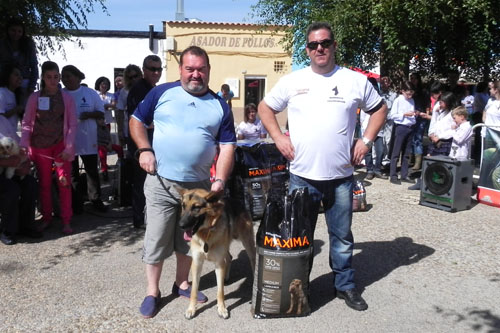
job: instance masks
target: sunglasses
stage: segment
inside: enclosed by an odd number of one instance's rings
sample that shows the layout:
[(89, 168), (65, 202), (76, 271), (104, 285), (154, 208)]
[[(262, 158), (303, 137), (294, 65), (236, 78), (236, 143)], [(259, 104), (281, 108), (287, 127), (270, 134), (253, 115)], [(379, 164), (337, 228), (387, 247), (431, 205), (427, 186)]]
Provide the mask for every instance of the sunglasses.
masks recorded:
[(306, 46), (308, 49), (312, 50), (316, 50), (320, 44), (324, 50), (332, 45), (333, 45), (333, 41), (329, 39), (325, 39), (325, 40), (319, 42), (315, 41), (307, 43)]
[(152, 72), (162, 72), (162, 67), (146, 67), (144, 68)]

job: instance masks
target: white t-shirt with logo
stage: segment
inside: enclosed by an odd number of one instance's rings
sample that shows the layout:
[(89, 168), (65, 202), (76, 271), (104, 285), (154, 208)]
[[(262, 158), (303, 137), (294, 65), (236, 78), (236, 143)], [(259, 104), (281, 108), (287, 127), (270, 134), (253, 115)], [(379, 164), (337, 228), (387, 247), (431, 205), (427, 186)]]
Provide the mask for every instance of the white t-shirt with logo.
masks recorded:
[(267, 133), (263, 125), (259, 119), (256, 119), (253, 123), (242, 121), (238, 126), (236, 130), (236, 134), (239, 135), (243, 135), (245, 140), (259, 140), (262, 133), (263, 134), (267, 134)]
[(353, 145), (358, 107), (364, 111), (375, 111), (383, 100), (364, 75), (342, 67), (336, 66), (332, 72), (323, 75), (315, 73), (308, 67), (291, 73), (283, 77), (264, 98), (265, 103), (272, 109), (279, 112), (288, 107), (289, 134), (295, 150), (295, 158), (290, 163), (290, 171), (296, 175), (315, 180), (328, 180), (348, 177), (353, 174), (354, 169), (351, 163), (351, 149)]
[(80, 117), (81, 113), (99, 111), (104, 113), (104, 104), (96, 91), (85, 86), (81, 86), (76, 90), (70, 91), (72, 90), (63, 89), (74, 97), (76, 106), (76, 110), (78, 121), (77, 133), (76, 134), (75, 149), (76, 155), (88, 155), (97, 154), (97, 126), (96, 119), (92, 118), (81, 120)]

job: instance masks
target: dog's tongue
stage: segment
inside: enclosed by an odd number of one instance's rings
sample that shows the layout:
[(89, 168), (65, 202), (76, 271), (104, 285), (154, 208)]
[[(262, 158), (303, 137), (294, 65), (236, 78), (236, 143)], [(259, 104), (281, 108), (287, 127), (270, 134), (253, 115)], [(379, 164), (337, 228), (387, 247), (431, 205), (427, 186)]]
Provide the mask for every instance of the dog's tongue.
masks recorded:
[(187, 241), (191, 241), (192, 237), (192, 229), (190, 230), (188, 230), (184, 232), (184, 239)]

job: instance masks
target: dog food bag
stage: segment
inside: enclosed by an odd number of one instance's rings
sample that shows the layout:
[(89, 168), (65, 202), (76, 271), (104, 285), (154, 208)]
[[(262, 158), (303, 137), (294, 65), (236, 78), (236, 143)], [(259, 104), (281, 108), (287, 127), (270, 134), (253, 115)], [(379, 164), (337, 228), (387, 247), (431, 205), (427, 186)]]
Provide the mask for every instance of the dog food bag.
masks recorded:
[(274, 195), (270, 195), (267, 201), (265, 212), (257, 233), (257, 258), (253, 289), (252, 306), (252, 311), (254, 318), (265, 318), (303, 316), (308, 315), (310, 311), (308, 296), (309, 292), (309, 280), (310, 260), (312, 260), (312, 237), (308, 214), (308, 192), (306, 188), (296, 190), (290, 195), (282, 195), (278, 197)]
[(266, 206), (267, 194), (271, 187), (280, 187), (283, 193), (285, 192), (289, 174), (287, 169), (286, 160), (279, 152), (274, 144), (258, 143), (251, 146), (238, 146), (235, 153), (235, 166), (229, 182), (229, 196), (238, 200), (245, 205), (246, 208), (250, 213), (254, 221), (262, 218)]

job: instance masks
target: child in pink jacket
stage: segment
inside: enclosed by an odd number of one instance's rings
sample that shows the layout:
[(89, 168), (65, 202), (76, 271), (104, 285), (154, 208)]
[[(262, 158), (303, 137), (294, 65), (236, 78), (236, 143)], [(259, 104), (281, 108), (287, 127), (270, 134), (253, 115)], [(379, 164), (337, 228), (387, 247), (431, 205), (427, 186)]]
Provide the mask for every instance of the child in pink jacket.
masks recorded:
[(70, 235), (73, 231), (70, 225), (72, 215), (71, 170), (71, 162), (75, 156), (74, 146), (77, 123), (74, 99), (68, 94), (59, 88), (60, 75), (58, 65), (50, 60), (42, 64), (41, 83), (41, 90), (31, 94), (28, 100), (22, 124), (21, 146), (28, 150), (30, 157), (36, 166), (39, 179), (42, 223), (39, 227), (41, 232), (51, 224), (53, 211), (51, 190), (53, 166), (57, 174), (61, 210), (60, 214), (63, 226), (62, 232)]

